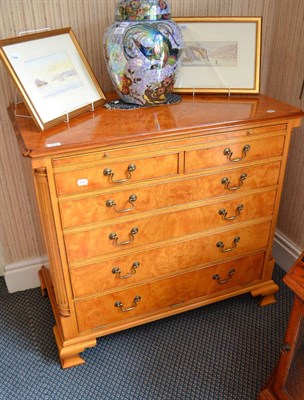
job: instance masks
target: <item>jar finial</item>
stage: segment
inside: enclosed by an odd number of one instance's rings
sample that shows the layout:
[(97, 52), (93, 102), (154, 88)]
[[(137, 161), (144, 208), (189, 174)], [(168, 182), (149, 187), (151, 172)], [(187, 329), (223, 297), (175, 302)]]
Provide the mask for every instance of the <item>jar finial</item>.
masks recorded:
[(117, 21), (142, 21), (146, 20), (149, 21), (166, 20), (171, 19), (171, 11), (170, 6), (168, 0), (120, 0), (116, 6), (115, 19)]

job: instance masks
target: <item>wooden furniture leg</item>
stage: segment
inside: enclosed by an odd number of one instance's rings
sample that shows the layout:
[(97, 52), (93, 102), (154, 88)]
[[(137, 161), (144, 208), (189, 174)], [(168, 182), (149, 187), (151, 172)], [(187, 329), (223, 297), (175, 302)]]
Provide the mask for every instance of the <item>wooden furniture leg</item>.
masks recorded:
[[(67, 368), (86, 363), (85, 361), (79, 354), (85, 350), (86, 348), (93, 347), (98, 343), (95, 338), (78, 343), (70, 345), (65, 344), (63, 340), (59, 329), (56, 324), (53, 328), (55, 339), (62, 368)], [(54, 314), (57, 323), (59, 323), (58, 317), (56, 309), (56, 303), (52, 289), (52, 285), (48, 270), (43, 266), (39, 272), (39, 277), (41, 284), (41, 290), (44, 297), (48, 294)]]
[(77, 365), (81, 365), (85, 363), (85, 361), (79, 354), (85, 350), (86, 348), (93, 347), (97, 344), (96, 339), (93, 339), (72, 345), (64, 347), (57, 325), (53, 326), (53, 330), (56, 342), (58, 348), (58, 352), (62, 368), (69, 368)]
[(40, 283), (41, 292), (43, 297), (47, 297), (48, 296), (47, 287), (43, 274), (42, 270), (44, 268), (46, 267), (42, 266), (42, 269), (40, 269), (38, 273), (38, 275)]
[(254, 297), (261, 295), (262, 297), (259, 301), (259, 306), (262, 307), (276, 302), (275, 293), (279, 291), (279, 286), (274, 283), (273, 281), (269, 281), (269, 282), (255, 290), (251, 291), (251, 295)]

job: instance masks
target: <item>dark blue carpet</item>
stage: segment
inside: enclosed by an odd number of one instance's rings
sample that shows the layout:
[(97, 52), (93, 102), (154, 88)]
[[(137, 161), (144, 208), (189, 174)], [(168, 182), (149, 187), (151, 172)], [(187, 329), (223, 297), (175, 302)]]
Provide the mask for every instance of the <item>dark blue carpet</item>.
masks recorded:
[(282, 282), (283, 270), (276, 265), (274, 279), (281, 287), (276, 304), (261, 308), (257, 304), (257, 300), (249, 294), (240, 296), (185, 313), (99, 339), (96, 347), (86, 350), (84, 354), (86, 364), (62, 371), (58, 358), (52, 331), (54, 321), (48, 299), (42, 297), (39, 288), (8, 295), (2, 276), (0, 281), (0, 400), (28, 399), (51, 400), (55, 399), (74, 400), (96, 399), (113, 400), (184, 400), (188, 399), (209, 400), (255, 400), (259, 391), (278, 361), (280, 347), (283, 341), (293, 301), (293, 294)]

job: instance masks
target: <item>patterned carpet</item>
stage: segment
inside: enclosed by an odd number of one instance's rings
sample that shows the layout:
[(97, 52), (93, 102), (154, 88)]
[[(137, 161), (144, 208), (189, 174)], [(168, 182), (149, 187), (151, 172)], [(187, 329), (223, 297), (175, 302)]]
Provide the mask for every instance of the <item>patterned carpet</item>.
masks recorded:
[(255, 400), (259, 391), (278, 360), (280, 344), (282, 344), (293, 300), (293, 293), (281, 282), (284, 274), (281, 268), (276, 266), (274, 279), (281, 287), (276, 305), (259, 308), (256, 299), (247, 294), (218, 303), (99, 339), (98, 345), (85, 351), (86, 364), (71, 369), (61, 370), (52, 331), (54, 322), (48, 299), (41, 296), (40, 288), (8, 295), (3, 277), (0, 278), (0, 398), (7, 400), (28, 399), (51, 400), (55, 399), (74, 400), (96, 399), (117, 400)]

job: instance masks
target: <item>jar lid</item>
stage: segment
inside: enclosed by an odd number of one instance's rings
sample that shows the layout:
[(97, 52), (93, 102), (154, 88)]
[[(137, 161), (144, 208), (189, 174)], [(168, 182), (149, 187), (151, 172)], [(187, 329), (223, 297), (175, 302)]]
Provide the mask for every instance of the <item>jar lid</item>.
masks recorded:
[(152, 21), (161, 20), (167, 20), (171, 18), (171, 12), (170, 7), (167, 0), (119, 0), (119, 1), (116, 7), (115, 18), (116, 21), (131, 21), (148, 20)]

